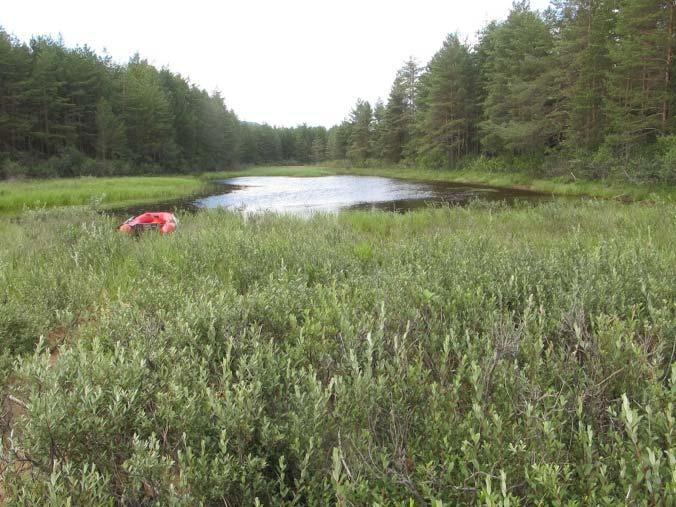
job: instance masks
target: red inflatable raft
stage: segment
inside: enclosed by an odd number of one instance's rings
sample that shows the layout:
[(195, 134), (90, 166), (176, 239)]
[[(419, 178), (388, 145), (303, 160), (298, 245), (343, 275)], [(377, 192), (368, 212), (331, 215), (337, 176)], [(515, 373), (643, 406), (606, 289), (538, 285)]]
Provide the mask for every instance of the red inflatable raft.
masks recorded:
[(117, 228), (122, 232), (129, 233), (134, 233), (156, 228), (162, 234), (167, 234), (173, 232), (176, 228), (178, 223), (176, 217), (171, 212), (147, 212), (135, 217), (131, 217)]

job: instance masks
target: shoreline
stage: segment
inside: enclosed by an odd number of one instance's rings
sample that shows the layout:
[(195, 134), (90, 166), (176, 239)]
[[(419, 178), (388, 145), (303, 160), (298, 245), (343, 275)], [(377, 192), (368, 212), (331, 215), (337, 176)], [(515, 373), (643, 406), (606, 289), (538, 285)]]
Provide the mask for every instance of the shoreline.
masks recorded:
[(643, 185), (612, 181), (598, 181), (560, 177), (552, 178), (537, 178), (521, 173), (503, 173), (463, 170), (458, 171), (411, 168), (342, 168), (318, 165), (314, 166), (255, 166), (240, 170), (200, 173), (192, 175), (87, 177), (40, 180), (36, 179), (0, 181), (0, 218), (20, 215), (25, 208), (76, 206), (96, 204), (104, 208), (140, 205), (185, 198), (198, 193), (215, 180), (237, 177), (259, 176), (314, 177), (337, 175), (376, 176), (410, 180), (445, 182), (508, 189), (516, 189), (562, 196), (581, 196), (630, 202), (651, 202), (662, 200), (671, 203), (676, 201), (676, 187), (664, 185)]
[(202, 173), (199, 177), (206, 180), (248, 176), (273, 176), (310, 177), (334, 175), (356, 175), (389, 177), (401, 179), (428, 181), (439, 181), (469, 185), (480, 185), (492, 187), (517, 189), (563, 196), (582, 196), (629, 201), (640, 201), (662, 199), (669, 201), (676, 201), (676, 187), (663, 185), (643, 185), (612, 181), (576, 179), (572, 181), (565, 177), (547, 178), (537, 178), (520, 172), (510, 173), (499, 173), (483, 171), (407, 168), (341, 168), (317, 165), (318, 166), (256, 166), (241, 170)]

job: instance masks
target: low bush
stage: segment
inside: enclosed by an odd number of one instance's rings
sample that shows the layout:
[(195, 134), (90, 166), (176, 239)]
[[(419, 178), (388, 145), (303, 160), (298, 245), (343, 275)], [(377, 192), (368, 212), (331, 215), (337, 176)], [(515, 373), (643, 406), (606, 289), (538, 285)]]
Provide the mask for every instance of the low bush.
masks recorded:
[(115, 232), (116, 219), (67, 211), (23, 216), (18, 222), (0, 223), (4, 240), (0, 248), (0, 340), (12, 348), (6, 391), (28, 407), (11, 419), (12, 435), (5, 433), (0, 462), (8, 504), (232, 505), (496, 504), (671, 504), (676, 500), (674, 426), (676, 306), (676, 223), (673, 206), (566, 200), (532, 207), (481, 205), (398, 214), (358, 212), (309, 218), (212, 212), (181, 216), (181, 228), (172, 236), (124, 237)]

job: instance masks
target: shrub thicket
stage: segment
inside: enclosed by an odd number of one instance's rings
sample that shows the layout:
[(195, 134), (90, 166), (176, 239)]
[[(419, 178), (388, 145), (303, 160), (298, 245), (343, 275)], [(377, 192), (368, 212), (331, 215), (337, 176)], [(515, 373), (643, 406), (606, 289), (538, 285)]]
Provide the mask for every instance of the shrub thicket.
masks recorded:
[(535, 207), (504, 208), (477, 204), (467, 209), (435, 209), (408, 214), (358, 213), (302, 219), (280, 216), (242, 216), (216, 212), (181, 217), (181, 229), (171, 237), (148, 235), (136, 239), (116, 234), (112, 218), (65, 211), (29, 214), (0, 226), (0, 338), (7, 349), (0, 357), (2, 390), (27, 406), (26, 410), (7, 399), (0, 469), (9, 504), (149, 504), (306, 505), (420, 504), (671, 504), (675, 498), (674, 396), (676, 392), (675, 339), (676, 219), (673, 206), (561, 201)]

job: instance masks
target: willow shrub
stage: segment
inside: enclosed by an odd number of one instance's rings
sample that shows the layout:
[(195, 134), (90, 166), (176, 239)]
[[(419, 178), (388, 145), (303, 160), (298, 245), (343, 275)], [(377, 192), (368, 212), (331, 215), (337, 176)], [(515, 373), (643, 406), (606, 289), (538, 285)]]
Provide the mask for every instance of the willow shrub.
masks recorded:
[(478, 203), (463, 209), (431, 209), (403, 215), (356, 212), (308, 219), (209, 212), (181, 217), (181, 229), (172, 236), (125, 237), (115, 232), (115, 221), (83, 210), (28, 214), (0, 225), (0, 337), (4, 345), (2, 390), (28, 406), (7, 416), (0, 462), (8, 504), (145, 505), (246, 504), (491, 504), (670, 504), (676, 499), (676, 451), (674, 441), (675, 359), (676, 215), (672, 204), (630, 205), (568, 199), (538, 206), (509, 208)]

